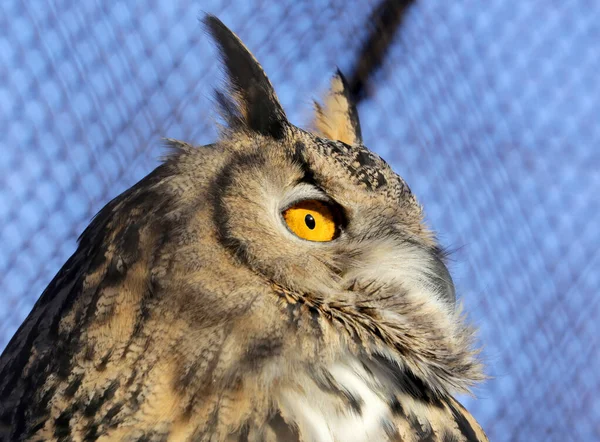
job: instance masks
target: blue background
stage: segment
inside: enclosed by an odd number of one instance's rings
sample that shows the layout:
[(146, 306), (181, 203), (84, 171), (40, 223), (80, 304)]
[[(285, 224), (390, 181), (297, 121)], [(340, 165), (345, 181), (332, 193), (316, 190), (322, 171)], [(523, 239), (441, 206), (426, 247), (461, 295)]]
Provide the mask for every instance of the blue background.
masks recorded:
[[(359, 106), (365, 143), (391, 163), (420, 198), (443, 244), (455, 250), (450, 267), (467, 312), (478, 327), (491, 380), (476, 391), (478, 399), (463, 398), (494, 441), (600, 441), (599, 335), (600, 241), (600, 1), (421, 0), (411, 8), (381, 71), (375, 77), (372, 96)], [(212, 45), (196, 21), (200, 11), (215, 13), (243, 39), (267, 71), (292, 122), (303, 126), (310, 120), (311, 100), (324, 92), (335, 66), (348, 70), (366, 33), (364, 23), (376, 2), (347, 0), (291, 1), (192, 1), (1, 0), (0, 17), (0, 350), (4, 347), (46, 285), (77, 246), (75, 240), (92, 216), (108, 201), (154, 168), (163, 151), (160, 138), (166, 136), (201, 144), (215, 139), (211, 93), (221, 78)]]

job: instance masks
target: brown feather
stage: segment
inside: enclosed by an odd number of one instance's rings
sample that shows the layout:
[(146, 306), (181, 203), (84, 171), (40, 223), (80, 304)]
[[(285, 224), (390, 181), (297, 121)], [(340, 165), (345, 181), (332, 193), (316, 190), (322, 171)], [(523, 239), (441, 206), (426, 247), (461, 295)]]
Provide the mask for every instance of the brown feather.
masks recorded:
[[(104, 207), (81, 235), (77, 250), (51, 282), (0, 358), (0, 440), (233, 440), (276, 441), (348, 439), (348, 435), (365, 440), (486, 440), (476, 422), (451, 396), (484, 378), (473, 342), (473, 331), (455, 305), (452, 283), (433, 235), (424, 227), (422, 209), (406, 184), (384, 161), (361, 144), (357, 118), (349, 103), (335, 98), (322, 108), (333, 140), (314, 135), (288, 123), (258, 63), (230, 31), (210, 17), (213, 33), (217, 33), (244, 125), (224, 133), (217, 142), (201, 149), (175, 140), (167, 140), (172, 149), (162, 165)], [(296, 237), (285, 225), (281, 213), (286, 207), (302, 198), (321, 198), (339, 210), (340, 235), (334, 241), (317, 244)], [(254, 81), (247, 82), (240, 67), (251, 64)], [(265, 105), (266, 119), (252, 114)], [(281, 122), (284, 131), (272, 130)]]

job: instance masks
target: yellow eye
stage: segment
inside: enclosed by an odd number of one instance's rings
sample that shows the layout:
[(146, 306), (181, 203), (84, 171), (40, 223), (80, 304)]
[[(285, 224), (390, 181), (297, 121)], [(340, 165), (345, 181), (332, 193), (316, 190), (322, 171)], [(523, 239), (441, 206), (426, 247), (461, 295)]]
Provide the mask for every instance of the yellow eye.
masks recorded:
[(283, 213), (284, 219), (291, 231), (299, 237), (306, 240), (320, 242), (325, 242), (333, 240), (338, 232), (338, 227), (336, 224), (336, 218), (332, 208), (322, 202), (315, 200), (302, 201), (287, 209)]

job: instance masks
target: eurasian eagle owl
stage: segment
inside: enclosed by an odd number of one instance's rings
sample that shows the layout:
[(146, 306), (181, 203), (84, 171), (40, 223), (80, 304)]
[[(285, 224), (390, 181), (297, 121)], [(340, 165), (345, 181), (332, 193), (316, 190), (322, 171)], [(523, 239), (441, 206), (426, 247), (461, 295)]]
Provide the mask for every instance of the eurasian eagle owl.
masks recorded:
[(234, 441), (436, 441), (487, 440), (477, 422), (452, 397), (483, 378), (470, 329), (457, 309), (453, 284), (434, 236), (424, 225), (422, 209), (406, 184), (382, 159), (362, 145), (358, 117), (341, 74), (334, 75), (329, 93), (316, 109), (313, 129), (308, 132), (290, 124), (263, 69), (238, 38), (215, 17), (207, 16), (204, 22), (219, 46), (230, 87), (216, 99), (226, 123), (217, 142), (201, 148), (170, 139), (171, 155), (149, 175), (106, 205), (80, 237), (78, 249), (48, 286), (0, 359), (0, 434), (3, 440)]

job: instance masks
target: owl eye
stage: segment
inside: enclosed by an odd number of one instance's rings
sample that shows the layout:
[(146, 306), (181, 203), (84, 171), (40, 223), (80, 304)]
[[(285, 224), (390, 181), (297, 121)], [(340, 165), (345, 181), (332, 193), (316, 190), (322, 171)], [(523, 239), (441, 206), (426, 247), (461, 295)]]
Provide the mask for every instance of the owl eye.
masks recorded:
[(339, 231), (339, 227), (336, 221), (337, 217), (332, 207), (318, 200), (305, 200), (295, 204), (281, 213), (288, 227), (294, 234), (303, 239), (318, 242), (326, 242), (335, 239)]

